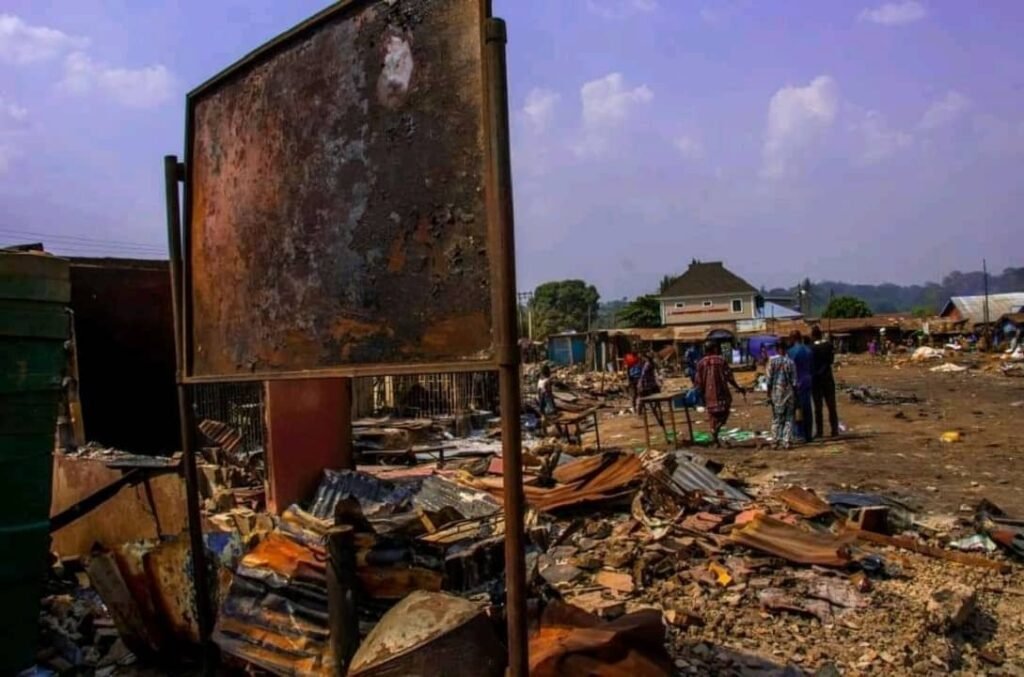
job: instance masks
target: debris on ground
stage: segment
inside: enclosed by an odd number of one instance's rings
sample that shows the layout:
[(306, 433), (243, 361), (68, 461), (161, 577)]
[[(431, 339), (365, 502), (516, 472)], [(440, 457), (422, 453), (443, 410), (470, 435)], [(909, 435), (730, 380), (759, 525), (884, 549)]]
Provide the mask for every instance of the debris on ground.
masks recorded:
[[(1024, 631), (1024, 584), (1018, 562), (1024, 560), (1024, 523), (983, 498), (969, 503), (954, 515), (926, 513), (901, 487), (790, 483), (786, 471), (739, 472), (729, 456), (761, 450), (727, 450), (604, 448), (528, 435), (524, 455), (531, 671), (535, 675), (800, 674), (919, 674), (1016, 668), (1024, 664), (1024, 648), (1012, 640)], [(449, 671), (472, 662), (476, 675), (503, 673), (504, 558), (503, 469), (500, 445), (481, 434), (457, 438), (450, 427), (425, 419), (362, 420), (355, 436), (365, 453), (355, 470), (327, 470), (313, 495), (275, 516), (264, 511), (262, 453), (240, 454), (231, 427), (205, 421), (202, 475), (207, 548), (218, 582), (215, 639), (227, 666), (276, 674), (316, 674), (333, 669), (326, 538), (338, 526), (352, 530), (358, 634), (349, 674), (372, 675)], [(195, 628), (168, 587), (180, 578), (153, 576), (149, 572), (187, 570), (187, 540), (178, 537), (97, 550), (47, 598), (41, 620), (47, 644), (38, 664), (58, 672), (74, 669), (113, 675), (189, 641)], [(568, 405), (600, 403), (615, 411), (627, 406), (610, 377), (558, 369)], [(846, 388), (852, 400), (869, 405), (923, 405), (931, 400), (869, 384)], [(746, 421), (730, 435), (747, 441)], [(444, 460), (430, 450), (445, 445)]]
[(844, 387), (843, 391), (847, 393), (852, 401), (870, 405), (896, 405), (917, 403), (921, 400), (915, 395), (900, 393), (882, 388), (866, 385)]

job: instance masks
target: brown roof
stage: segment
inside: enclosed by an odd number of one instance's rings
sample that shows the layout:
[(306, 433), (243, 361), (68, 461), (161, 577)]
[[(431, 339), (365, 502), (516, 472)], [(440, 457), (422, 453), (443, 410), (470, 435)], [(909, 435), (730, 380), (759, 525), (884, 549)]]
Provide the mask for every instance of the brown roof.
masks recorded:
[(695, 262), (663, 292), (662, 297), (678, 297), (701, 296), (742, 292), (747, 293), (756, 293), (757, 289), (741, 278), (724, 268), (723, 263), (719, 262)]

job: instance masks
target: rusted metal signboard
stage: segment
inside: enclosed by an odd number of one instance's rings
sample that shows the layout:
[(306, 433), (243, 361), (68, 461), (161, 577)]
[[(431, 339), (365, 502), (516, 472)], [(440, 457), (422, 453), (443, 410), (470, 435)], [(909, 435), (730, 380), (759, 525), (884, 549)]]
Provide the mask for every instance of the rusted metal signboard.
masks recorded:
[(484, 24), (489, 8), (483, 0), (353, 0), (337, 4), (255, 52), (188, 95), (185, 191), (184, 300), (185, 380), (191, 381), (363, 374), (495, 367), (491, 261), (497, 257), (488, 211), (489, 122), (484, 57)]

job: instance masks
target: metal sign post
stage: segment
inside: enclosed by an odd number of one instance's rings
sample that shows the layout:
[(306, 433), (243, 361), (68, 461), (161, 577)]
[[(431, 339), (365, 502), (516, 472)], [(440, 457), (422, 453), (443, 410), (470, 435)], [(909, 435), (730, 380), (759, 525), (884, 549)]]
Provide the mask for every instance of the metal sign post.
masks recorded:
[[(491, 0), (343, 0), (272, 40), (187, 95), (185, 166), (166, 158), (168, 218), (186, 474), (194, 557), (203, 558), (193, 451), (194, 417), (186, 386), (197, 383), (495, 370), (499, 372), (504, 470), (505, 550), (510, 675), (525, 676), (528, 671), (520, 412), (521, 404), (504, 22), (491, 17)], [(201, 605), (208, 601), (205, 565), (194, 562)], [(209, 637), (213, 614), (198, 610), (204, 639)], [(184, 181), (184, 212), (178, 210), (178, 181)]]
[(524, 529), (524, 496), (522, 467), (520, 367), (514, 233), (505, 48), (507, 36), (504, 20), (488, 17), (486, 25), (486, 56), (491, 149), (490, 194), (495, 247), (495, 331), (499, 369), (501, 418), (502, 422), (503, 490), (505, 522), (506, 608), (510, 675), (525, 677), (528, 673), (528, 653)]

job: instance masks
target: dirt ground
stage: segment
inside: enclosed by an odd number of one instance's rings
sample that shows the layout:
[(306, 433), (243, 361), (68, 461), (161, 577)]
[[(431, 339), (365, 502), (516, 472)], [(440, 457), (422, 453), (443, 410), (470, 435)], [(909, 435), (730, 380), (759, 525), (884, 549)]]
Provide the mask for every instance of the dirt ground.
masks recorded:
[[(868, 606), (828, 622), (789, 613), (768, 613), (758, 602), (756, 585), (798, 586), (801, 576), (836, 574), (813, 568), (769, 566), (761, 576), (720, 590), (674, 578), (655, 582), (635, 601), (636, 607), (677, 608), (701, 617), (702, 623), (670, 629), (669, 646), (678, 674), (769, 675), (871, 675), (950, 674), (1024, 675), (1024, 567), (1014, 563), (1011, 573), (1001, 574), (890, 548), (871, 548), (886, 560), (886, 574), (875, 581)], [(924, 522), (968, 524), (980, 499), (986, 498), (1014, 517), (1024, 517), (1024, 452), (1020, 432), (1024, 400), (1024, 380), (977, 368), (956, 374), (930, 372), (932, 366), (861, 356), (845, 359), (836, 372), (841, 386), (869, 385), (920, 397), (919, 404), (870, 406), (855, 402), (845, 393), (838, 394), (839, 417), (848, 430), (840, 436), (779, 452), (751, 441), (721, 450), (704, 448), (700, 453), (725, 465), (723, 476), (743, 479), (752, 495), (763, 497), (791, 483), (823, 493), (838, 489), (885, 494), (905, 501)], [(978, 602), (968, 621), (957, 630), (942, 633), (929, 625), (926, 607), (933, 593), (960, 585), (969, 587)], [(602, 443), (607, 447), (643, 448), (644, 427), (623, 405), (617, 410), (605, 410), (601, 420)], [(761, 432), (769, 427), (769, 410), (763, 393), (750, 393), (745, 401), (737, 394), (730, 426)], [(962, 443), (943, 443), (939, 436), (948, 430), (962, 433)], [(702, 414), (695, 414), (695, 430), (708, 430)], [(665, 446), (664, 434), (656, 432), (653, 446)], [(752, 382), (755, 374), (741, 374), (740, 381)], [(679, 417), (683, 438), (686, 419)]]
[[(974, 505), (983, 497), (1002, 507), (1009, 514), (1024, 516), (1024, 380), (978, 369), (955, 374), (930, 372), (937, 363), (914, 364), (904, 360), (850, 356), (836, 369), (838, 413), (848, 432), (787, 451), (776, 451), (747, 441), (722, 450), (706, 448), (700, 453), (726, 465), (727, 472), (756, 486), (768, 483), (797, 484), (821, 491), (843, 489), (896, 496), (925, 513), (956, 513), (962, 505)], [(621, 409), (604, 411), (601, 421), (601, 441), (608, 446), (641, 447), (645, 444), (642, 421)], [(770, 411), (763, 393), (749, 393), (745, 399), (737, 393), (728, 427), (762, 432), (770, 427)], [(852, 401), (841, 387), (867, 385), (920, 397), (920, 403), (897, 405), (867, 405)], [(950, 444), (939, 441), (942, 432), (960, 431), (962, 442)], [(709, 431), (703, 415), (693, 411), (694, 431)], [(652, 424), (652, 446), (665, 446), (664, 435)], [(741, 385), (753, 382), (754, 373), (737, 373)], [(665, 390), (685, 386), (682, 379), (669, 379)], [(686, 438), (684, 416), (677, 414), (682, 439)]]

